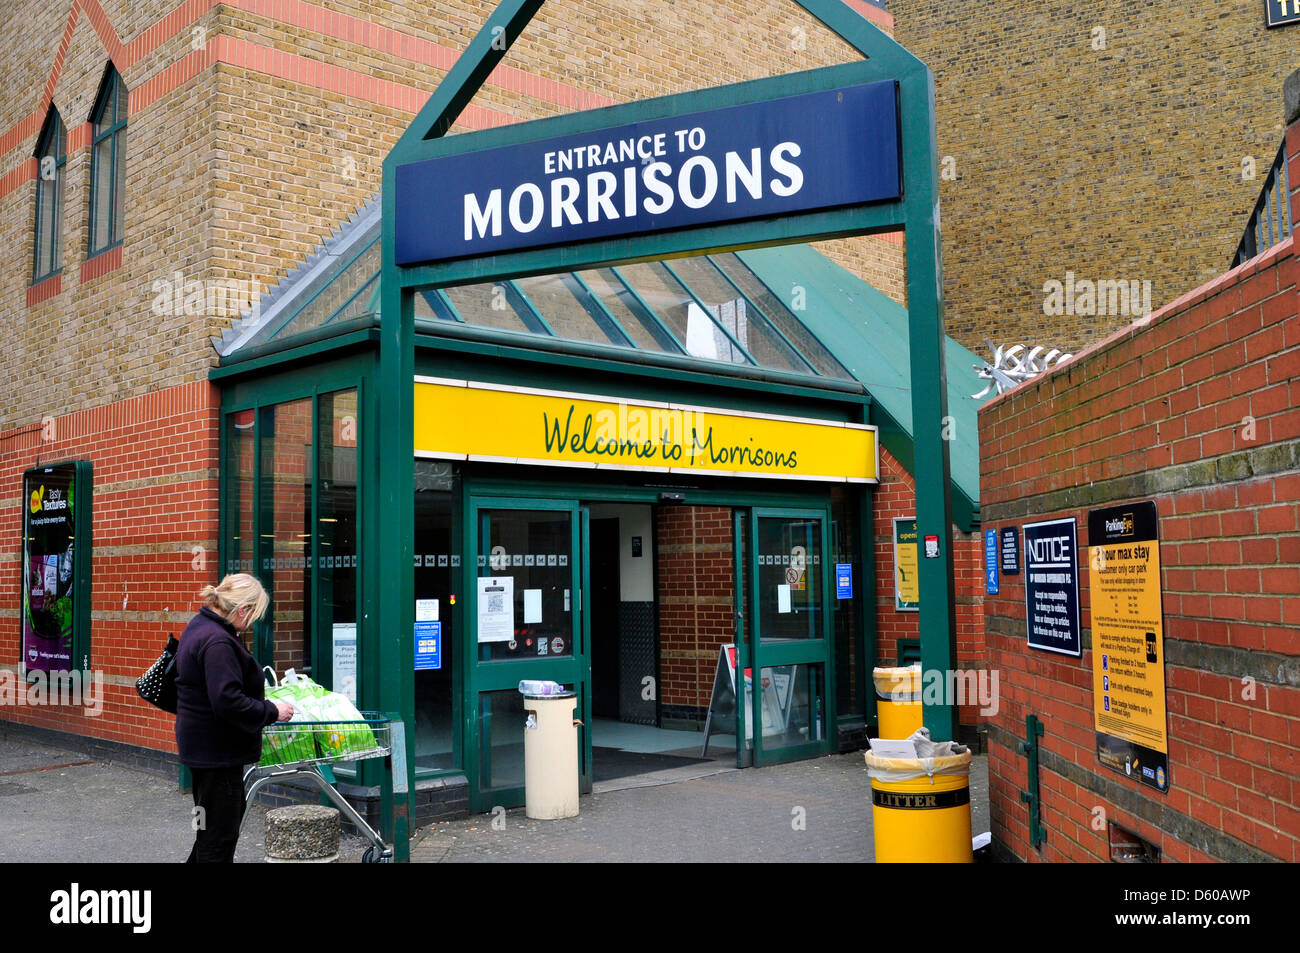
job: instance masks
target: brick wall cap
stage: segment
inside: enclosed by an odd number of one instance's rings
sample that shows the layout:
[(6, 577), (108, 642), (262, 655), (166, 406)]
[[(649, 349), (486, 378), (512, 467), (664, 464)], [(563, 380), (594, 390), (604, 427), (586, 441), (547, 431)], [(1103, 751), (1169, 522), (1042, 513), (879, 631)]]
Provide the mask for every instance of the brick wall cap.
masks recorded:
[(1296, 69), (1284, 82), (1284, 93), (1285, 123), (1289, 125), (1300, 120), (1300, 69)]

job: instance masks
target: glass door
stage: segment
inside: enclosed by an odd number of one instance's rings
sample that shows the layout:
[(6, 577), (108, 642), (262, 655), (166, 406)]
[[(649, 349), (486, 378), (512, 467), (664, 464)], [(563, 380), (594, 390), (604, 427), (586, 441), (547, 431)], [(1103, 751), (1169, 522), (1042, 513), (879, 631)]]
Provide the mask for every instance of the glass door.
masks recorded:
[[(583, 606), (583, 516), (576, 503), (498, 498), (473, 498), (469, 508), (467, 552), (475, 553), (473, 583), (465, 593), (467, 681), (466, 742), (471, 809), (476, 812), (521, 805), (524, 800), (524, 728), (526, 717), (518, 687), (520, 680), (554, 681), (579, 694), (574, 717), (588, 723), (589, 685)], [(585, 731), (580, 734), (580, 787), (590, 790), (590, 752)]]
[(755, 765), (763, 765), (830, 753), (834, 750), (829, 712), (834, 711), (828, 552), (827, 528), (830, 521), (826, 510), (755, 509), (750, 512), (747, 601), (752, 608), (748, 628), (748, 649), (755, 677), (748, 702)]

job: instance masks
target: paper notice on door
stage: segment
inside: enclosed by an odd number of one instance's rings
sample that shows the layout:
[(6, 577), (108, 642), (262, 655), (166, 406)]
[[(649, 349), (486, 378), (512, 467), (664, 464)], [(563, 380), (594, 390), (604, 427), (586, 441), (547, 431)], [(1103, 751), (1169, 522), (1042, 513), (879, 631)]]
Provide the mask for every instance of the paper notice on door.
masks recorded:
[(477, 578), (477, 617), (479, 642), (491, 642), (510, 641), (514, 639), (514, 606), (513, 577), (495, 576), (486, 576)]
[(357, 636), (355, 623), (334, 623), (332, 627), (332, 674), (334, 691), (345, 696), (355, 705), (357, 697), (356, 671), (357, 659)]
[(439, 600), (435, 598), (424, 598), (416, 600), (416, 605), (415, 622), (434, 622), (439, 621)]
[(523, 593), (524, 597), (524, 624), (530, 624), (542, 622), (542, 589), (525, 589)]
[(791, 586), (787, 584), (779, 584), (777, 587), (777, 599), (778, 605), (777, 609), (778, 613), (791, 613)]

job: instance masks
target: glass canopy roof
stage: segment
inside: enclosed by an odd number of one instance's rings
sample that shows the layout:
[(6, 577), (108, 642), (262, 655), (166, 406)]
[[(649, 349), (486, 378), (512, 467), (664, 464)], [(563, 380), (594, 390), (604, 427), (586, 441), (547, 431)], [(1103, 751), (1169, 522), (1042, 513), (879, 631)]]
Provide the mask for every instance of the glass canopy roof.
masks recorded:
[[(688, 357), (698, 360), (850, 381), (854, 378), (765, 283), (733, 253), (723, 253), (447, 288), (417, 293), (415, 300), (416, 323), (436, 333), (437, 322)], [(380, 231), (377, 210), (369, 206), (262, 300), (258, 310), (216, 344), (223, 357), (322, 328), (379, 314)]]

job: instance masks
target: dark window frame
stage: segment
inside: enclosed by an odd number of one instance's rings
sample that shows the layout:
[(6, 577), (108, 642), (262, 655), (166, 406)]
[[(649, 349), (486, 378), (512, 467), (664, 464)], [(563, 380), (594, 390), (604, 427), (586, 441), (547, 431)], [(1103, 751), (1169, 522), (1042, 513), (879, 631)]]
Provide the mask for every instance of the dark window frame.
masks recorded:
[[(118, 189), (119, 179), (124, 184), (126, 178), (120, 166), (125, 162), (125, 132), (127, 125), (127, 89), (115, 67), (110, 63), (106, 69), (89, 118), (92, 128), (87, 257), (91, 258), (119, 246), (123, 241), (124, 188)], [(109, 217), (106, 243), (96, 246), (97, 208), (99, 204), (99, 162), (100, 144), (109, 140), (110, 168), (107, 183), (109, 193), (106, 205)], [(113, 106), (112, 115), (105, 120), (104, 114), (111, 98)]]
[[(33, 233), (34, 238), (32, 284), (37, 284), (60, 273), (63, 267), (62, 217), (63, 209), (63, 186), (66, 174), (66, 128), (56, 108), (51, 106), (38, 140), (35, 155), (37, 162), (35, 195), (34, 199), (35, 211)], [(43, 184), (52, 182), (49, 197), (53, 204), (48, 234), (42, 234), (42, 202)], [(43, 162), (51, 154), (54, 158), (54, 176), (52, 180), (44, 178)]]

